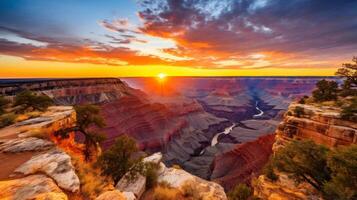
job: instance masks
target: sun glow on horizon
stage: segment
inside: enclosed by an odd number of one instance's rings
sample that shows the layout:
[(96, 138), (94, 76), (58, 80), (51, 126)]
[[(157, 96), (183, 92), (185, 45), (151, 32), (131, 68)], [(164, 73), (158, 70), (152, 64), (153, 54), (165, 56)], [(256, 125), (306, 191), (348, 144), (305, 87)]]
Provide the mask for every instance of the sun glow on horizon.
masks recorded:
[(160, 80), (161, 80), (165, 79), (167, 75), (164, 73), (160, 73), (157, 75)]

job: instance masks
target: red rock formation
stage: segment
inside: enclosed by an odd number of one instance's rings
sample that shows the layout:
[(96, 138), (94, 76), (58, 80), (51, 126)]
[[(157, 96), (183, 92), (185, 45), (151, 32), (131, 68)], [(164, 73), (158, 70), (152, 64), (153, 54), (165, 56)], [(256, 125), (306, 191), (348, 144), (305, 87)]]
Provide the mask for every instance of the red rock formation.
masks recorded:
[(217, 182), (223, 186), (227, 190), (228, 190), (238, 183), (245, 183), (250, 184), (251, 179), (254, 175), (258, 175), (258, 174), (261, 169), (267, 162), (272, 152), (272, 146), (274, 142), (275, 134), (269, 134), (271, 135), (266, 135), (259, 138), (257, 140), (238, 145), (232, 150), (228, 152), (222, 154), (216, 157), (214, 161), (213, 171), (211, 177), (211, 179)]

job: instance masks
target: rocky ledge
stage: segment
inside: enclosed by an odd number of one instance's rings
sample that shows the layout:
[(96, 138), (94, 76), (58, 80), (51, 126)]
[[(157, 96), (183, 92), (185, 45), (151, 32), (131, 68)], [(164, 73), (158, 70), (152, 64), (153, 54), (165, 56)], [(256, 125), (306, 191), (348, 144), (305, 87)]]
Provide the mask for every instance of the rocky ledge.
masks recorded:
[(1, 158), (7, 161), (1, 164), (1, 169), (0, 192), (0, 199), (67, 199), (67, 195), (62, 190), (69, 192), (78, 192), (80, 188), (80, 184), (79, 179), (72, 164), (70, 156), (62, 150), (61, 151), (51, 139), (54, 132), (60, 129), (72, 126), (76, 121), (76, 114), (72, 107), (64, 106), (55, 106), (50, 108), (45, 112), (41, 113), (36, 117), (18, 122), (10, 126), (0, 129), (0, 154)]
[(312, 105), (292, 103), (289, 107), (283, 122), (278, 127), (276, 134), (276, 141), (273, 148), (278, 148), (286, 142), (294, 138), (299, 139), (311, 139), (316, 143), (325, 145), (329, 147), (335, 147), (341, 145), (346, 145), (354, 143), (357, 143), (357, 124), (353, 122), (344, 120), (340, 118), (340, 111), (338, 108), (325, 106), (321, 107)]

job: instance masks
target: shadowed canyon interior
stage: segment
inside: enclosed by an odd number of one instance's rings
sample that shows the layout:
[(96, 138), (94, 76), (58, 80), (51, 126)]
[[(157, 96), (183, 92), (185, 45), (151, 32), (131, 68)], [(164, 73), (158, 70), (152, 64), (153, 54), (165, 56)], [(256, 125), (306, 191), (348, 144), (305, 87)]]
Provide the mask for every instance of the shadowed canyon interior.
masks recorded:
[(18, 80), (9, 80), (0, 88), (1, 94), (13, 95), (20, 90), (29, 89), (52, 97), (57, 105), (98, 104), (101, 108), (101, 114), (105, 119), (106, 127), (100, 130), (108, 136), (103, 145), (104, 150), (109, 147), (119, 135), (126, 134), (134, 138), (142, 150), (153, 153), (159, 151), (163, 152), (163, 160), (166, 165), (171, 166), (177, 164), (187, 171), (202, 178), (209, 180), (215, 180), (228, 190), (238, 182), (245, 182), (249, 184), (252, 174), (258, 173), (269, 158), (274, 140), (273, 134), (283, 115), (292, 100), (311, 92), (318, 79), (312, 78), (202, 78), (179, 78), (171, 77), (170, 83), (160, 82), (154, 78), (127, 78), (122, 80), (113, 78), (93, 79), (86, 79)]

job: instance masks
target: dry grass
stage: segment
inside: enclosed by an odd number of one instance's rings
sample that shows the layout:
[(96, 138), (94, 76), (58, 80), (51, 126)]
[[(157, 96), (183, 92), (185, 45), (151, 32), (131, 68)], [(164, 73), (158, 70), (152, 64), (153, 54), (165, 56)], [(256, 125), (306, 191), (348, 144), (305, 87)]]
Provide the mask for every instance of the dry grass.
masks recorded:
[(95, 199), (97, 196), (106, 191), (113, 190), (114, 188), (112, 184), (111, 183), (111, 179), (107, 177), (101, 176), (100, 171), (100, 170), (94, 167), (92, 163), (87, 163), (83, 161), (84, 160), (79, 157), (75, 156), (72, 155), (72, 161), (76, 170), (76, 172), (80, 180), (81, 186), (81, 192), (85, 199)]

